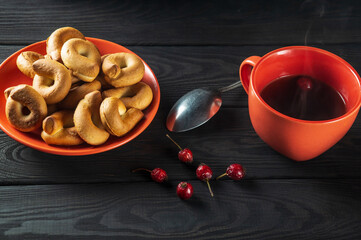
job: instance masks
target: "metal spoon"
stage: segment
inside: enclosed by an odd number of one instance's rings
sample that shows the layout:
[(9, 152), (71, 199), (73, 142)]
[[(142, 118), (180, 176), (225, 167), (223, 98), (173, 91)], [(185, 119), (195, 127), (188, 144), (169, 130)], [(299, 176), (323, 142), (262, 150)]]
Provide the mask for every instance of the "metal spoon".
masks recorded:
[(226, 92), (235, 88), (241, 86), (241, 82), (239, 81), (237, 82), (225, 87), (217, 89), (205, 88), (196, 89), (189, 92), (180, 98), (174, 105), (167, 116), (166, 125), (169, 131), (176, 132), (182, 132), (190, 130), (195, 128), (205, 123), (217, 113), (222, 104), (221, 93)]

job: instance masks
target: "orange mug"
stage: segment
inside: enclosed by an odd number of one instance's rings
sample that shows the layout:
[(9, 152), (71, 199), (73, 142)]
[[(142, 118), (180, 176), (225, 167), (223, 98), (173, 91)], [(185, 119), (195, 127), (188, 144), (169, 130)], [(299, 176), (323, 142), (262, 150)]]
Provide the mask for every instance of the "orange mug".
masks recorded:
[[(275, 150), (289, 158), (298, 161), (305, 161), (316, 157), (330, 148), (335, 144), (345, 135), (352, 125), (358, 113), (361, 103), (361, 91), (360, 78), (357, 72), (353, 69), (351, 65), (341, 58), (327, 51), (316, 48), (304, 46), (292, 46), (275, 50), (261, 57), (257, 56), (253, 56), (249, 57), (242, 62), (239, 72), (241, 81), (245, 90), (248, 94), (248, 101), (249, 113), (252, 124), (256, 132), (262, 140)], [(288, 75), (306, 75), (319, 80), (325, 82), (339, 92), (345, 101), (346, 109), (346, 113), (339, 117), (327, 120), (317, 121), (310, 121), (293, 118), (283, 114), (270, 107), (261, 97), (260, 92), (273, 80)]]

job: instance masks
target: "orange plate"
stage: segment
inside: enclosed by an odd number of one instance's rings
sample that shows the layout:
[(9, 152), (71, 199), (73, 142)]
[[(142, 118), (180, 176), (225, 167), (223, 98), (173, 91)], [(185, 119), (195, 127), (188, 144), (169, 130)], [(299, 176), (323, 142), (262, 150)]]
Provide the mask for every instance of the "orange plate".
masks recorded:
[[(5, 108), (6, 100), (4, 96), (0, 96), (0, 128), (8, 135), (12, 138), (21, 143), (32, 148), (45, 152), (54, 154), (74, 156), (77, 155), (86, 155), (98, 153), (113, 149), (125, 144), (133, 139), (146, 129), (154, 118), (158, 109), (160, 101), (160, 91), (158, 82), (153, 72), (147, 64), (143, 61), (145, 65), (145, 74), (142, 81), (148, 84), (152, 89), (154, 96), (152, 103), (144, 112), (144, 117), (142, 121), (138, 123), (136, 127), (126, 135), (120, 138), (112, 136), (107, 140), (107, 142), (99, 146), (92, 146), (84, 143), (78, 146), (65, 147), (63, 146), (48, 145), (41, 139), (40, 130), (28, 133), (21, 132), (12, 127), (8, 122), (5, 115)], [(3, 93), (5, 89), (11, 86), (15, 86), (23, 83), (32, 85), (32, 79), (27, 77), (19, 71), (16, 65), (16, 60), (19, 54), (24, 51), (33, 51), (45, 55), (46, 53), (46, 41), (45, 40), (30, 45), (18, 51), (5, 60), (0, 66), (0, 92)], [(102, 55), (110, 53), (123, 52), (134, 53), (124, 47), (112, 42), (100, 39), (92, 38), (86, 38), (97, 46), (101, 54)]]

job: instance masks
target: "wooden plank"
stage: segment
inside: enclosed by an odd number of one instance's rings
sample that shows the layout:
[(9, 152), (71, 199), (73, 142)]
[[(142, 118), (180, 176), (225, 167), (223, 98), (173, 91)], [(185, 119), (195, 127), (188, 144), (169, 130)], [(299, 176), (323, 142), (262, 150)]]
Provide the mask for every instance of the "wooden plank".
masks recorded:
[[(143, 173), (133, 174), (130, 170), (141, 167), (152, 168), (160, 167), (166, 170), (170, 178), (178, 180), (185, 179), (196, 179), (194, 167), (188, 167), (177, 159), (178, 148), (165, 137), (167, 131), (164, 124), (166, 112), (161, 104), (160, 110), (155, 119), (148, 129), (134, 140), (117, 149), (96, 155), (76, 157), (66, 157), (47, 154), (34, 150), (16, 142), (1, 132), (0, 137), (0, 184), (4, 185), (19, 184), (109, 182), (151, 181), (148, 174)], [(247, 108), (223, 108), (216, 116), (203, 126), (195, 130), (179, 134), (171, 134), (181, 146), (191, 148), (198, 163), (203, 162), (208, 164), (214, 171), (214, 177), (222, 174), (230, 163), (241, 163), (247, 169), (247, 179), (300, 178), (361, 178), (361, 164), (360, 160), (361, 152), (359, 145), (361, 141), (361, 118), (358, 118), (351, 130), (339, 143), (316, 159), (305, 162), (295, 162), (280, 155), (267, 146), (256, 134), (250, 124)]]
[(195, 191), (192, 199), (185, 201), (180, 200), (175, 193), (176, 182), (171, 186), (165, 186), (157, 183), (91, 184), (66, 185), (14, 186), (0, 188), (0, 235), (2, 239), (137, 239), (256, 239), (361, 239), (361, 208), (358, 207), (361, 200), (361, 180), (249, 180), (240, 182), (226, 181), (211, 182), (216, 196), (211, 199), (205, 183), (198, 181), (191, 181)]
[(37, 2), (7, 1), (2, 0), (0, 6), (0, 44), (27, 44), (47, 38), (55, 29), (64, 26), (72, 26), (77, 28), (87, 36), (102, 38), (126, 44), (147, 45), (219, 45), (274, 44), (356, 43), (361, 41), (360, 27), (361, 17), (358, 13), (361, 11), (361, 2), (351, 0), (343, 1), (280, 1), (276, 3), (267, 0), (251, 1), (199, 1), (195, 4), (182, 1), (108, 1), (104, 2), (94, 1), (59, 1), (55, 3), (51, 1), (42, 0)]
[[(155, 120), (147, 130), (133, 141), (118, 149), (104, 153), (90, 156), (78, 157), (61, 157), (35, 151), (16, 142), (3, 133), (0, 134), (0, 184), (21, 184), (87, 182), (121, 182), (150, 180), (145, 176), (140, 180), (139, 176), (129, 173), (133, 169), (139, 167), (146, 167), (150, 168), (159, 167), (165, 168), (174, 179), (195, 179), (194, 171), (183, 165), (176, 158), (177, 149), (164, 136), (167, 131), (165, 127), (165, 120), (168, 112), (175, 101), (182, 95), (193, 88), (211, 86), (215, 87), (226, 85), (238, 80), (238, 66), (243, 58), (253, 54), (261, 55), (273, 49), (274, 46), (257, 46), (223, 47), (215, 46), (187, 47), (131, 46), (129, 48), (139, 54), (151, 66), (159, 80), (161, 91), (161, 104)], [(248, 115), (246, 93), (241, 89), (224, 94), (222, 109), (210, 122), (198, 129), (186, 133), (173, 135), (181, 145), (191, 147), (198, 161), (203, 161), (210, 165), (216, 174), (221, 174), (230, 163), (237, 162), (244, 164), (250, 179), (279, 178), (359, 178), (361, 170), (359, 141), (360, 143), (360, 116), (351, 130), (344, 139), (330, 150), (316, 159), (305, 163), (296, 163), (279, 155), (262, 142), (253, 130)], [(360, 46), (354, 44), (342, 45), (322, 46), (327, 50), (339, 55), (351, 63), (357, 70), (361, 70), (360, 59), (361, 51)], [(0, 60), (4, 59), (23, 46), (0, 46)]]
[[(178, 99), (187, 92), (197, 88), (209, 87), (216, 88), (226, 86), (235, 82), (239, 81), (239, 67), (242, 61), (248, 57), (254, 55), (262, 56), (267, 53), (283, 46), (239, 46), (233, 47), (209, 46), (185, 47), (133, 46), (128, 46), (128, 48), (136, 53), (146, 61), (154, 72), (159, 82), (161, 91), (161, 100), (166, 113)], [(359, 72), (361, 72), (361, 63), (359, 60), (361, 57), (361, 45), (351, 44), (345, 45), (315, 45), (338, 55), (347, 61)], [(242, 87), (223, 94), (222, 98), (223, 102), (223, 107), (247, 107), (248, 97)], [(6, 46), (0, 45), (0, 61), (4, 60), (13, 53), (25, 46)]]

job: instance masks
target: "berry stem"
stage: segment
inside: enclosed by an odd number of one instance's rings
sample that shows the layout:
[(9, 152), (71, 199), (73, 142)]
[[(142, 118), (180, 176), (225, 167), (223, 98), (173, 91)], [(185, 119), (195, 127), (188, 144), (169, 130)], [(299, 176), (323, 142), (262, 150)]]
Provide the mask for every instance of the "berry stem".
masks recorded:
[(139, 171), (146, 171), (150, 173), (153, 172), (151, 170), (143, 168), (138, 168), (131, 171), (134, 172), (132, 173)]
[(227, 175), (227, 173), (225, 173), (221, 175), (216, 178), (216, 180), (217, 180)]
[(211, 195), (212, 198), (214, 195), (210, 186), (210, 184), (208, 180), (206, 180), (207, 186), (208, 184), (209, 191)]
[(167, 133), (166, 135), (178, 148), (182, 151), (183, 150), (178, 143), (173, 140)]

